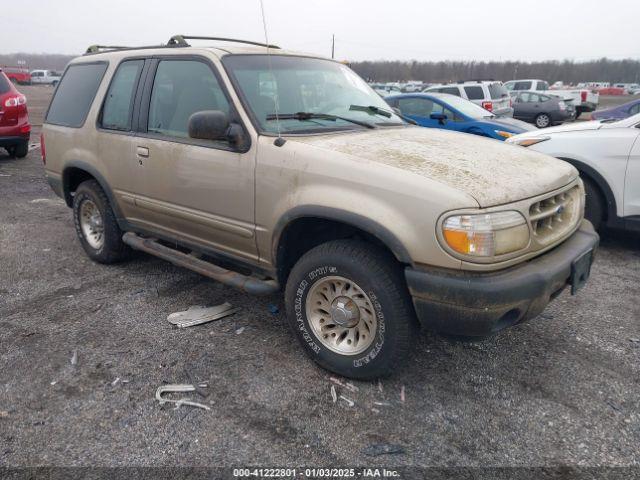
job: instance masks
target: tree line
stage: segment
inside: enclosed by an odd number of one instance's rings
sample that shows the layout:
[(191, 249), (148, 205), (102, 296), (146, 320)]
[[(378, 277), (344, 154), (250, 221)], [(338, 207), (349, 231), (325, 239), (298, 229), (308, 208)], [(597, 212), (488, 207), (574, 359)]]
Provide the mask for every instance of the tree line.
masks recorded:
[[(561, 81), (567, 84), (594, 81), (616, 83), (640, 83), (640, 60), (627, 59), (619, 60), (602, 58), (598, 60), (583, 62), (575, 62), (570, 60), (534, 62), (504, 61), (431, 61), (427, 62), (411, 61), (363, 61), (350, 63), (351, 67), (366, 80), (381, 82), (414, 80), (432, 83), (444, 83), (469, 79), (493, 79), (505, 81), (520, 78), (539, 78), (552, 82)], [(43, 69), (62, 70), (75, 55), (19, 53), (13, 54), (0, 54), (0, 65), (16, 66), (20, 60), (30, 69)]]
[(513, 61), (405, 61), (363, 61), (350, 63), (351, 67), (361, 76), (370, 81), (382, 82), (415, 80), (431, 83), (443, 83), (474, 79), (494, 79), (503, 81), (526, 78), (539, 78), (552, 82), (561, 81), (568, 85), (583, 82), (640, 83), (640, 60), (627, 59), (621, 60), (602, 59), (583, 62), (575, 62), (570, 60), (558, 61), (525, 62)]

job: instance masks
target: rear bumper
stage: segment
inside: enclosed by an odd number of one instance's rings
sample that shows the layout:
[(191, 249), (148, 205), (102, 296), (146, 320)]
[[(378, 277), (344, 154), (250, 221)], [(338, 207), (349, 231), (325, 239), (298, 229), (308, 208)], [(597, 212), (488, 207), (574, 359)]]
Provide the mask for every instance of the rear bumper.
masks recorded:
[(587, 102), (583, 102), (582, 104), (576, 107), (576, 111), (583, 112), (591, 112), (595, 111), (597, 107), (597, 103)]
[(24, 135), (0, 136), (0, 146), (2, 148), (15, 146), (25, 142), (28, 142), (30, 138), (30, 134), (28, 133)]
[(425, 327), (444, 333), (468, 336), (482, 336), (494, 333), (502, 329), (534, 317), (541, 313), (549, 302), (562, 292), (571, 281), (574, 262), (590, 251), (595, 252), (599, 243), (599, 237), (586, 219), (577, 231), (560, 245), (538, 257), (522, 264), (499, 272), (478, 273), (406, 268), (405, 275), (418, 318)]

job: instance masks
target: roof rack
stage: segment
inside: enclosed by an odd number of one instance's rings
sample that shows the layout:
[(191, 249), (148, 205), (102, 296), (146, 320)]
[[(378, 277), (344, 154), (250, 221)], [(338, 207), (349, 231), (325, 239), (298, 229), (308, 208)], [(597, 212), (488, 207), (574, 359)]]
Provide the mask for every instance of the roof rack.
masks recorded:
[(167, 46), (172, 46), (187, 47), (192, 46), (185, 40), (209, 40), (226, 42), (247, 44), (252, 45), (259, 46), (276, 49), (280, 49), (280, 47), (276, 45), (268, 44), (257, 42), (245, 40), (228, 38), (219, 37), (197, 36), (173, 35), (167, 44)]
[(487, 81), (495, 81), (495, 79), (491, 78), (485, 78), (483, 79), (467, 79), (456, 82), (459, 83), (481, 83)]
[(85, 53), (86, 54), (95, 53), (99, 53), (103, 51), (117, 50), (124, 49), (129, 49), (133, 47), (117, 46), (93, 45), (90, 45), (87, 49)]

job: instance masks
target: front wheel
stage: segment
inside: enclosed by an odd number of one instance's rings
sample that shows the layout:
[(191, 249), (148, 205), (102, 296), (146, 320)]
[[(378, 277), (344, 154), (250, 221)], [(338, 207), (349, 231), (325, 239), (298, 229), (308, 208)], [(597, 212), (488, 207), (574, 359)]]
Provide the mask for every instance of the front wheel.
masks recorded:
[(285, 298), (288, 322), (307, 354), (322, 367), (343, 376), (358, 379), (368, 379), (388, 375), (398, 368), (409, 352), (410, 344), (417, 331), (417, 322), (401, 267), (390, 254), (370, 244), (352, 240), (339, 240), (325, 243), (307, 252), (297, 263), (292, 270), (286, 285)]

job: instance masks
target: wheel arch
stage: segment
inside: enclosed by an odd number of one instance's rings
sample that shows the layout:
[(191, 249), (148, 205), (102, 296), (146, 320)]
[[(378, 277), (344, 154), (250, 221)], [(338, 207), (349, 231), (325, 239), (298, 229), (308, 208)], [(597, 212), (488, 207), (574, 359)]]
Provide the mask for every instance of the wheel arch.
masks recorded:
[(608, 183), (598, 171), (592, 167), (581, 161), (569, 158), (559, 157), (560, 159), (569, 163), (575, 167), (583, 178), (586, 177), (594, 183), (601, 193), (603, 198), (606, 203), (605, 208), (605, 223), (613, 226), (618, 218), (617, 213), (617, 203), (612, 190)]
[[(410, 255), (398, 237), (387, 228), (368, 218), (351, 212), (328, 207), (314, 206), (300, 206), (289, 211), (282, 216), (276, 225), (272, 239), (272, 256), (274, 260), (279, 281), (284, 285), (289, 272), (298, 259), (307, 251), (324, 242), (337, 239), (361, 237), (365, 240), (380, 246), (389, 252), (401, 263), (412, 264)], [(307, 233), (301, 242), (298, 235), (303, 231)]]
[(93, 179), (97, 182), (106, 194), (118, 222), (123, 218), (114, 197), (113, 193), (104, 177), (94, 166), (82, 161), (70, 161), (65, 166), (62, 173), (62, 177), (63, 197), (67, 205), (71, 207), (73, 203), (73, 193), (82, 182)]

